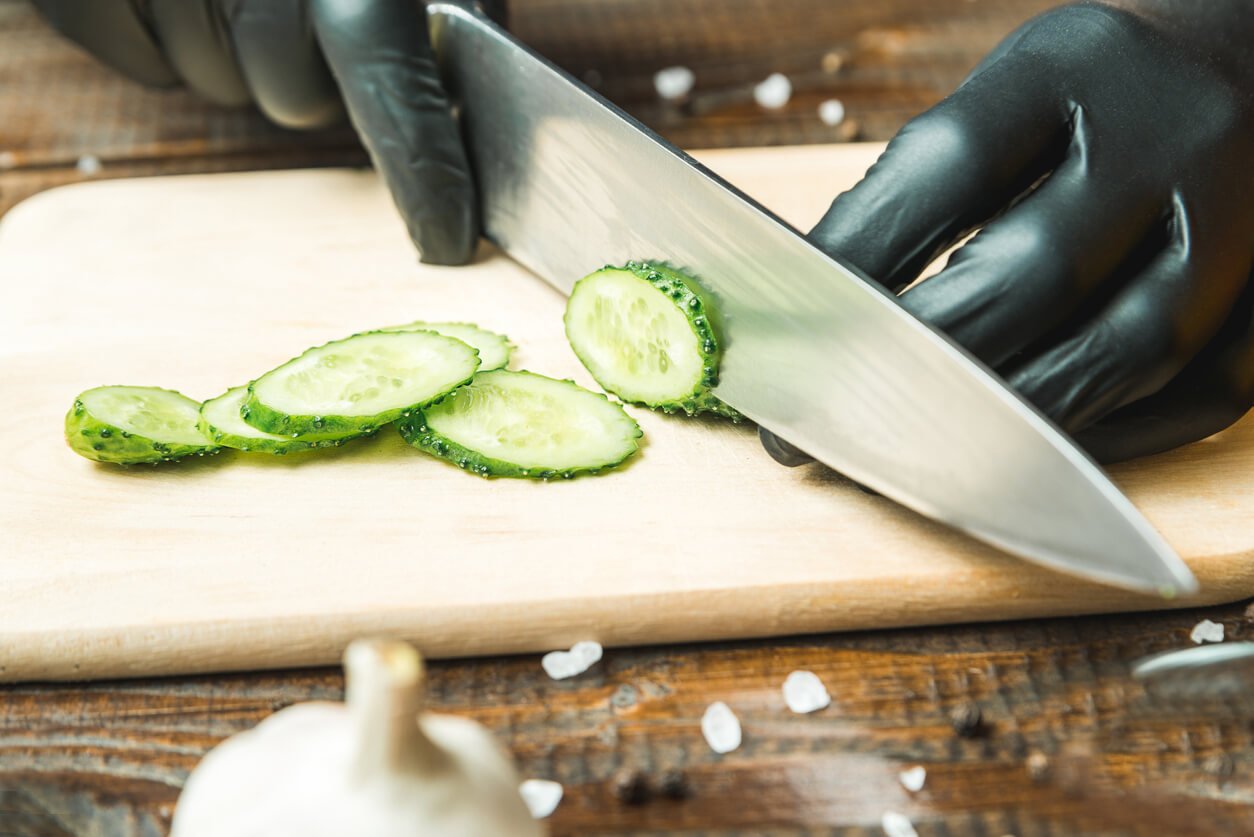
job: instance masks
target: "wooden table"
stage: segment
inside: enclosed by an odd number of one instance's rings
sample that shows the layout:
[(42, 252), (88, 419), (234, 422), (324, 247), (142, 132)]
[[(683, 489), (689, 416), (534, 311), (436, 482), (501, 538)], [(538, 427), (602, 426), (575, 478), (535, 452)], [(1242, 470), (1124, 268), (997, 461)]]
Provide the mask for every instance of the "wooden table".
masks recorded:
[[(436, 663), (431, 668), (433, 707), (485, 722), (511, 748), (524, 776), (561, 780), (567, 795), (550, 821), (555, 834), (758, 834), (877, 833), (881, 813), (900, 810), (927, 834), (1217, 834), (1254, 832), (1254, 745), (1248, 704), (1169, 705), (1144, 693), (1128, 676), (1130, 662), (1143, 654), (1187, 646), (1189, 629), (1204, 616), (1225, 623), (1229, 637), (1254, 636), (1241, 604), (1211, 610), (863, 633), (760, 642), (609, 651), (602, 663), (574, 681), (551, 682), (533, 657)], [(979, 56), (1018, 22), (1053, 3), (1042, 0), (515, 0), (512, 26), (523, 38), (681, 144), (693, 147), (887, 138), (908, 118), (954, 87)], [(340, 673), (319, 670), (72, 685), (0, 687), (0, 835), (163, 834), (187, 771), (218, 741), (292, 702), (342, 697)], [(349, 131), (297, 135), (270, 127), (253, 113), (216, 111), (182, 92), (149, 92), (119, 79), (52, 35), (22, 2), (0, 0), (0, 212), (38, 190), (94, 177), (363, 163), (365, 157)], [(735, 706), (745, 728), (744, 745), (728, 757), (712, 754), (698, 731), (702, 711), (716, 699)], [(677, 63), (693, 67), (710, 91), (685, 111), (661, 106), (652, 93), (652, 72)], [(795, 716), (784, 707), (779, 685), (794, 668), (814, 670), (832, 691), (833, 706), (813, 715)], [(798, 89), (787, 108), (768, 114), (751, 105), (749, 85), (776, 70), (790, 73)], [(819, 101), (841, 98), (849, 114), (845, 124), (829, 128), (816, 117)], [(898, 772), (915, 764), (928, 768), (924, 791), (911, 795), (899, 785)], [(975, 710), (983, 720), (976, 728), (954, 723)]]

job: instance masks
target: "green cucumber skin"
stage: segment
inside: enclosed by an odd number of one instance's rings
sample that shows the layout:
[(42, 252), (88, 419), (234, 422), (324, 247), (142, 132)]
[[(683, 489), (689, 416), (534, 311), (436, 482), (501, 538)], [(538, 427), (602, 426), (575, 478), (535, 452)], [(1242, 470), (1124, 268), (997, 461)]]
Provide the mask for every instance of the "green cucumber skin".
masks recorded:
[(210, 423), (202, 413), (197, 428), (217, 445), (239, 451), (263, 453), (279, 456), (286, 454), (339, 446), (348, 441), (369, 434), (360, 434), (342, 437), (314, 438), (296, 438), (283, 441), (240, 436), (224, 432)]
[(82, 402), (76, 399), (65, 419), (65, 437), (70, 448), (81, 456), (97, 462), (117, 464), (156, 464), (172, 461), (193, 455), (201, 456), (215, 454), (221, 449), (207, 437), (204, 446), (164, 443), (125, 431), (97, 419), (87, 411)]
[[(441, 399), (454, 390), (470, 382), (479, 370), (475, 369), (470, 375), (420, 403), (368, 416), (354, 416), (291, 415), (272, 409), (260, 401), (254, 393), (256, 379), (248, 384), (248, 396), (241, 410), (241, 418), (248, 424), (260, 430), (297, 439), (302, 436), (334, 437), (341, 440), (374, 434), (379, 428)], [(361, 332), (305, 351), (309, 351), (364, 335), (384, 333), (378, 330)]]
[[(421, 410), (415, 412), (397, 422), (396, 426), (401, 435), (411, 446), (456, 465), (467, 472), (486, 478), (502, 477), (509, 478), (526, 478), (547, 481), (557, 478), (570, 479), (580, 475), (595, 475), (618, 466), (638, 451), (638, 445), (633, 447), (617, 460), (587, 467), (580, 467), (557, 470), (529, 468), (490, 457), (461, 445), (431, 430)], [(634, 438), (639, 439), (644, 435), (638, 424), (633, 421), (635, 428)], [(578, 386), (575, 382), (569, 379), (561, 379), (563, 383)], [(608, 398), (599, 393), (592, 393), (609, 402)], [(522, 371), (514, 374), (535, 374)], [(434, 406), (440, 402), (436, 401), (428, 406)]]
[[(241, 416), (245, 422), (260, 430), (279, 435), (289, 436), (295, 441), (304, 436), (333, 437), (342, 441), (376, 432), (382, 426), (393, 422), (432, 401), (392, 410), (380, 414), (358, 417), (342, 416), (291, 415), (271, 409), (257, 399), (250, 382), (248, 398), (241, 410)], [(436, 400), (470, 381), (473, 375), (435, 396)]]
[[(652, 403), (624, 398), (628, 402), (670, 413), (681, 411), (691, 416), (701, 413), (715, 413), (739, 422), (744, 418), (740, 413), (709, 392), (718, 382), (718, 371), (722, 355), (722, 349), (713, 320), (716, 315), (716, 307), (709, 304), (708, 295), (695, 279), (667, 262), (630, 261), (623, 267), (607, 265), (578, 281), (571, 293), (572, 297), (580, 283), (600, 272), (608, 270), (628, 271), (649, 283), (668, 296), (685, 315), (697, 339), (703, 368), (700, 384), (692, 392), (676, 400)], [(570, 336), (570, 320), (564, 317), (567, 340), (582, 364), (590, 371), (591, 365), (579, 352)]]

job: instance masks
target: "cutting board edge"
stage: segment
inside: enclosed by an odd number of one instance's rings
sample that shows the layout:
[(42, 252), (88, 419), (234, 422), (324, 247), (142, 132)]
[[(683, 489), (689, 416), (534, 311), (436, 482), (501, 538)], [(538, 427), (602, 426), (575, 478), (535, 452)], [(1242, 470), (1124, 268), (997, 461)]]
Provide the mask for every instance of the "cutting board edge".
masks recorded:
[[(1254, 596), (1254, 550), (1194, 562), (1203, 587), (1198, 594), (1170, 601), (1132, 591), (1112, 595), (1111, 589), (1037, 569), (1056, 583), (1048, 587), (1020, 574), (983, 581), (969, 599), (903, 595), (897, 607), (855, 606), (832, 601), (813, 583), (796, 583), (764, 588), (731, 588), (628, 594), (595, 599), (558, 599), (502, 604), (492, 612), (493, 631), (469, 643), (463, 638), (484, 621), (483, 608), (388, 609), (366, 614), (305, 615), (249, 620), (226, 620), (206, 630), (206, 622), (128, 626), (122, 629), (0, 634), (0, 647), (8, 649), (0, 669), (0, 683), (113, 679), (338, 665), (348, 642), (364, 636), (390, 636), (413, 643), (427, 658), (440, 659), (542, 653), (593, 638), (608, 648), (737, 640), (1115, 613), (1175, 610), (1232, 603)], [(637, 622), (621, 619), (622, 613), (683, 613), (683, 618)], [(613, 610), (620, 624), (598, 627), (597, 614)], [(841, 589), (850, 600), (877, 601), (861, 595), (846, 582)], [(542, 608), (547, 616), (544, 624), (528, 617)], [(884, 580), (867, 578), (860, 586), (881, 587)], [(742, 619), (726, 620), (728, 612), (740, 612)], [(1038, 598), (1025, 600), (1022, 591), (1029, 590)]]

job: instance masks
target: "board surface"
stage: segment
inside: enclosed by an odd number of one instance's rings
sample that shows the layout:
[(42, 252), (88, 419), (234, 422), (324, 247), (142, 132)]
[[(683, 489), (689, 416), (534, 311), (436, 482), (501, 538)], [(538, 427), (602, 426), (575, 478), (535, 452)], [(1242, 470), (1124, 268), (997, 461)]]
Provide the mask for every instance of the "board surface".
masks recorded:
[[(821, 465), (782, 469), (760, 451), (753, 428), (632, 411), (646, 432), (640, 456), (620, 472), (552, 484), (474, 478), (407, 447), (393, 429), (329, 452), (281, 457), (234, 453), (157, 467), (104, 467), (72, 455), (62, 440), (62, 417), (80, 390), (111, 382), (171, 387), (199, 399), (215, 396), (313, 345), (364, 329), (419, 319), (472, 321), (512, 336), (517, 367), (592, 384), (563, 340), (561, 295), (486, 245), (470, 267), (444, 268), (419, 265), (383, 189), (369, 172), (321, 170), (101, 182), (53, 190), (22, 204), (0, 223), (0, 440), (0, 679), (85, 678), (334, 663), (350, 638), (366, 634), (397, 634), (434, 657), (544, 650), (589, 638), (620, 645), (1154, 608), (1165, 602), (1072, 579), (1011, 558), (858, 489)], [(1200, 444), (1114, 469), (1116, 480), (1193, 567), (1202, 585), (1199, 595), (1172, 604), (1214, 603), (1254, 595), (1254, 419)], [(721, 151), (702, 155), (711, 167), (800, 227), (807, 227), (874, 160), (878, 145)]]

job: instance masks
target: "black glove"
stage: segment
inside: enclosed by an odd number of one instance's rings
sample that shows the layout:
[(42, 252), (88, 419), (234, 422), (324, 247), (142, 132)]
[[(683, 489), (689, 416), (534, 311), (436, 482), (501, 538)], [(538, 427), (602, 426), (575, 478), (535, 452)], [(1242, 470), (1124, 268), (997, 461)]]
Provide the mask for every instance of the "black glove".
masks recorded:
[(438, 75), (422, 5), (413, 0), (53, 0), (36, 0), (36, 4), (57, 29), (121, 72), (147, 85), (170, 86), (181, 82), (215, 103), (231, 106), (255, 103), (268, 118), (285, 128), (320, 129), (342, 120), (345, 108), (393, 196), (423, 261), (441, 264), (463, 263), (472, 256), (479, 229), (474, 185), (460, 135)]
[[(975, 228), (981, 231), (950, 258), (943, 272), (905, 291), (898, 299), (907, 310), (946, 332), (1003, 377), (1101, 461), (1114, 461), (1160, 451), (1208, 436), (1234, 423), (1254, 405), (1254, 6), (1254, 0), (1144, 0), (1138, 3), (1083, 3), (1055, 9), (1023, 25), (990, 54), (955, 93), (905, 126), (862, 182), (838, 198), (809, 236), (814, 243), (896, 291), (911, 283), (930, 261)], [(806, 461), (805, 454), (764, 432), (767, 450), (787, 465)]]

